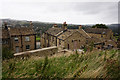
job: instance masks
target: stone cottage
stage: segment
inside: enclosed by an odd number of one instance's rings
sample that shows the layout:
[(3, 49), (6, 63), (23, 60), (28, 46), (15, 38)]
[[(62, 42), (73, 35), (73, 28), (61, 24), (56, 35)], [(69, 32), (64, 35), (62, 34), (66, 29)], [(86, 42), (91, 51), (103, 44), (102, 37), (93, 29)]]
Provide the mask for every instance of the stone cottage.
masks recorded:
[(84, 30), (83, 30), (81, 25), (80, 24), (79, 29), (67, 29), (67, 25), (65, 21), (64, 23), (63, 23), (61, 28), (56, 25), (56, 24), (52, 26), (54, 27), (50, 28), (42, 35), (41, 40), (41, 46), (42, 48), (51, 46), (55, 46), (62, 47), (64, 50), (64, 48), (67, 49), (71, 49), (71, 50), (83, 48), (84, 46), (89, 45), (92, 43), (94, 44), (94, 47), (98, 48), (96, 49), (101, 49), (105, 47), (108, 47), (112, 45), (112, 47), (116, 47), (117, 46), (115, 41), (113, 39), (113, 34), (112, 30), (108, 29), (96, 28), (88, 28)]
[(41, 41), (41, 47), (44, 48), (42, 47), (56, 46), (68, 49), (75, 50), (73, 49), (78, 49), (83, 47), (87, 44), (91, 37), (80, 27), (82, 26), (79, 26), (79, 29), (67, 29), (67, 25), (65, 21), (62, 26), (62, 28), (59, 28), (56, 24), (51, 28), (46, 31), (42, 36)]
[(11, 49), (14, 53), (16, 53), (26, 51), (32, 50), (36, 49), (36, 35), (33, 29), (32, 30), (32, 25), (31, 25), (28, 27), (8, 27), (6, 23), (4, 26), (3, 24), (2, 33), (2, 38), (1, 36), (2, 40), (2, 45), (3, 47)]
[(113, 38), (113, 33), (111, 29), (97, 28), (88, 28), (84, 30), (88, 33), (89, 36), (90, 34), (91, 40), (96, 44), (94, 45), (98, 47), (98, 49), (104, 48), (115, 47), (116, 49), (117, 46), (115, 40)]

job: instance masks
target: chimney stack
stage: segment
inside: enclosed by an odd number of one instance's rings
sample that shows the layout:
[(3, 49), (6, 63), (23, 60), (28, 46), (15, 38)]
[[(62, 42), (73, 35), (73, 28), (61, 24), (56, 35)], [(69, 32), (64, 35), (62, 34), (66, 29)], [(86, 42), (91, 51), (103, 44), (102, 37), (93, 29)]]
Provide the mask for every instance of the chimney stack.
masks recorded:
[(53, 28), (57, 28), (58, 27), (56, 23), (55, 25), (54, 23)]
[(82, 29), (82, 25), (79, 25), (79, 29)]
[(33, 24), (31, 20), (30, 23), (30, 27), (33, 28)]
[(7, 22), (4, 22), (4, 28), (7, 29), (8, 29)]
[(65, 21), (62, 26), (62, 29), (65, 30), (67, 29), (67, 25)]

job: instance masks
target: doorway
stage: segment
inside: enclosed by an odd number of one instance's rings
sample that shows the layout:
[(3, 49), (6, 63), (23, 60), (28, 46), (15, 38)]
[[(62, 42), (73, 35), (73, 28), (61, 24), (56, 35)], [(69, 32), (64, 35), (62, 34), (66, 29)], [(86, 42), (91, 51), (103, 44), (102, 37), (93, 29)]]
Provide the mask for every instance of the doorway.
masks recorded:
[(69, 49), (69, 43), (68, 45), (68, 51)]
[(16, 46), (16, 53), (20, 52), (19, 51), (19, 46)]

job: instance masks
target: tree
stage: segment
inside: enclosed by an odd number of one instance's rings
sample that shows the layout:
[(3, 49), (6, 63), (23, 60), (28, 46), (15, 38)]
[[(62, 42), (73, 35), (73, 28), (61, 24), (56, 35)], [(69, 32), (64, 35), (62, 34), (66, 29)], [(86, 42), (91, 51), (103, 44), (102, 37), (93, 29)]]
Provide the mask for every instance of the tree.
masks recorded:
[(104, 24), (95, 24), (97, 25), (93, 25), (92, 28), (103, 28), (108, 29), (108, 27)]

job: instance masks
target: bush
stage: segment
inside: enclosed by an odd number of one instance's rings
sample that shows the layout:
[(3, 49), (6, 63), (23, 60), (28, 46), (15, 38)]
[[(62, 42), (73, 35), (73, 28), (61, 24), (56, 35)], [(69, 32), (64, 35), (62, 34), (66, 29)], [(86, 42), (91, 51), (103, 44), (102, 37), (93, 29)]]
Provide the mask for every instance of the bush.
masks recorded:
[(88, 51), (87, 50), (86, 45), (84, 48), (84, 52)]
[(5, 59), (9, 59), (14, 57), (13, 53), (10, 49), (3, 47), (2, 50), (2, 59), (4, 60)]

